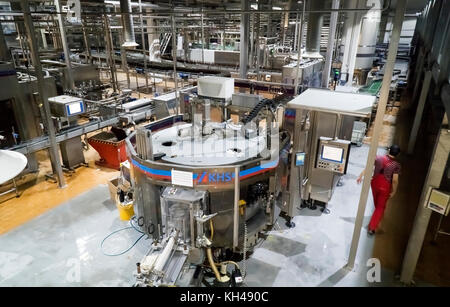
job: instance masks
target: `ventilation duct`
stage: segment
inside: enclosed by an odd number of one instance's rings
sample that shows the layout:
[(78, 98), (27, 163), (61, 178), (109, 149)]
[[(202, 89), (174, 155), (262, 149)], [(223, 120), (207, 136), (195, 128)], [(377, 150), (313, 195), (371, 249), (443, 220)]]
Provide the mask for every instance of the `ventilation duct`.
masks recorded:
[(135, 42), (134, 28), (131, 11), (131, 7), (130, 0), (120, 0), (120, 6), (122, 17), (123, 30), (124, 42), (121, 47), (128, 48), (134, 48), (139, 45)]
[[(321, 30), (323, 25), (324, 13), (317, 13), (311, 12), (308, 16), (308, 20), (306, 40), (306, 52), (302, 57), (313, 58), (320, 58), (324, 57), (320, 54), (320, 50)], [(309, 10), (315, 11), (318, 10), (324, 10), (329, 3), (329, 1), (309, 1)]]

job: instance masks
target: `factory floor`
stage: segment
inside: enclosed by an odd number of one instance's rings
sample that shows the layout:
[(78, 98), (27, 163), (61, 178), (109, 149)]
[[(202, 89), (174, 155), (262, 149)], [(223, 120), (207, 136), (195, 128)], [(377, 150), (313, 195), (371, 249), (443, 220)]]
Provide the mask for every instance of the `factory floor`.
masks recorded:
[(85, 159), (89, 166), (88, 167), (82, 166), (78, 167), (74, 173), (70, 173), (64, 172), (64, 176), (67, 186), (61, 189), (51, 180), (46, 180), (45, 175), (51, 173), (51, 166), (47, 151), (41, 151), (37, 153), (37, 158), (39, 165), (39, 172), (27, 174), (18, 180), (20, 198), (16, 198), (14, 192), (0, 197), (0, 235), (23, 224), (65, 202), (70, 200), (78, 195), (91, 189), (99, 184), (103, 184), (117, 175), (118, 171), (98, 166), (94, 163), (100, 158), (97, 152), (91, 147), (89, 150), (84, 152)]
[[(80, 167), (70, 176), (66, 175), (67, 187), (59, 190), (56, 184), (44, 180), (42, 175), (51, 169), (45, 152), (40, 154), (40, 174), (35, 180), (20, 188), (22, 194), (20, 198), (13, 198), (0, 203), (0, 286), (128, 286), (132, 284), (135, 265), (147, 251), (149, 243), (144, 237), (126, 254), (118, 256), (107, 256), (103, 253), (118, 253), (128, 249), (141, 235), (129, 228), (114, 234), (105, 240), (102, 250), (101, 245), (106, 236), (130, 225), (119, 219), (117, 210), (110, 199), (107, 181), (117, 176), (117, 171), (99, 167), (93, 162), (100, 157), (91, 148), (85, 155), (90, 167)], [(414, 216), (417, 202), (427, 165), (423, 163), (425, 139), (419, 137), (416, 155), (402, 158), (402, 178), (409, 178), (400, 182), (399, 191), (388, 208), (381, 226), (381, 232), (372, 237), (367, 236), (365, 228), (373, 210), (373, 201), (369, 194), (355, 268), (349, 271), (344, 267), (347, 262), (361, 186), (356, 184), (356, 177), (365, 166), (369, 146), (352, 147), (348, 172), (343, 178), (343, 185), (336, 188), (328, 207), (331, 213), (325, 214), (319, 210), (301, 209), (294, 218), (295, 228), (288, 229), (280, 217), (266, 240), (261, 242), (247, 261), (241, 264), (247, 271), (245, 283), (249, 286), (401, 286), (395, 277), (399, 270)], [(430, 243), (436, 220), (434, 215), (416, 271), (418, 285), (430, 285), (419, 281), (426, 280), (435, 285), (449, 285), (445, 261), (440, 261), (448, 247), (448, 237), (439, 237), (437, 246)], [(383, 133), (386, 146), (394, 140), (405, 148), (411, 119), (409, 113), (400, 114), (399, 120), (387, 123)], [(372, 258), (380, 259), (381, 266), (381, 282), (371, 283), (367, 280), (368, 270), (372, 268), (367, 261)], [(379, 152), (384, 152), (381, 146)]]
[[(246, 262), (247, 272), (246, 285), (251, 286), (399, 286), (403, 285), (396, 278), (396, 272), (385, 266), (385, 259), (378, 256), (380, 245), (377, 243), (385, 237), (389, 238), (396, 234), (391, 232), (387, 222), (382, 223), (380, 232), (375, 236), (368, 236), (367, 231), (367, 226), (370, 220), (374, 207), (371, 194), (367, 203), (355, 266), (352, 270), (347, 270), (346, 266), (349, 253), (361, 188), (356, 182), (357, 177), (363, 169), (368, 155), (368, 144), (361, 147), (352, 146), (347, 173), (342, 179), (343, 186), (336, 187), (332, 198), (327, 207), (330, 211), (327, 215), (318, 209), (312, 210), (306, 208), (298, 210), (298, 214), (293, 220), (296, 226), (290, 229), (285, 226), (284, 220), (279, 219), (275, 228), (254, 252)], [(381, 273), (379, 282), (369, 282), (367, 276), (373, 272), (374, 263), (379, 260), (381, 265)], [(385, 152), (384, 148), (379, 148), (378, 155)], [(418, 280), (418, 285), (429, 285)], [(390, 249), (384, 245), (383, 249)]]
[[(135, 266), (146, 252), (149, 242), (143, 238), (127, 253), (116, 257), (103, 255), (119, 253), (128, 249), (141, 235), (131, 228), (119, 232), (106, 239), (102, 250), (101, 245), (106, 236), (129, 225), (119, 219), (118, 211), (111, 201), (106, 181), (117, 173), (93, 167), (78, 169), (78, 179), (70, 182), (67, 190), (58, 190), (55, 184), (44, 183), (47, 190), (38, 190), (45, 186), (39, 186), (33, 191), (26, 190), (20, 199), (9, 200), (0, 206), (14, 204), (11, 215), (19, 215), (22, 206), (29, 209), (41, 208), (41, 214), (23, 224), (0, 235), (0, 286), (123, 286), (132, 285)], [(368, 237), (364, 228), (362, 232), (355, 269), (351, 271), (344, 269), (349, 250), (361, 185), (356, 184), (355, 179), (364, 166), (368, 151), (368, 145), (352, 148), (347, 175), (343, 176), (343, 186), (337, 187), (328, 206), (330, 213), (326, 215), (319, 210), (302, 209), (294, 219), (296, 227), (288, 230), (280, 217), (266, 240), (261, 243), (244, 265), (247, 271), (246, 284), (250, 286), (344, 286), (397, 285), (392, 271), (385, 270), (382, 261), (381, 283), (369, 284), (366, 277), (368, 271), (367, 260), (372, 257), (376, 237)], [(368, 223), (374, 204), (369, 200), (365, 215), (364, 226)], [(83, 185), (89, 187), (80, 193)]]

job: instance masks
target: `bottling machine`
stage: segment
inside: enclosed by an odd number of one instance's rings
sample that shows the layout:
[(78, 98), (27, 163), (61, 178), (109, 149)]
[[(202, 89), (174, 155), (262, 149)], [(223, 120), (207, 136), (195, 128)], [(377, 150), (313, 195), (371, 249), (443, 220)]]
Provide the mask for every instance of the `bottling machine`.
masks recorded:
[(310, 88), (289, 102), (283, 97), (272, 100), (253, 95), (234, 92), (233, 78), (205, 77), (199, 79), (197, 91), (184, 94), (180, 96), (182, 114), (168, 117), (138, 129), (126, 139), (131, 167), (131, 184), (134, 201), (135, 221), (140, 230), (154, 240), (148, 253), (138, 265), (136, 286), (198, 285), (208, 275), (215, 286), (239, 285), (245, 272), (234, 260), (243, 258), (244, 267), (247, 252), (253, 248), (262, 234), (274, 224), (278, 216), (286, 217), (288, 227), (296, 226), (291, 220), (301, 205), (313, 201), (328, 202), (339, 178), (346, 172), (351, 144), (352, 129), (355, 118), (368, 116), (375, 100), (374, 96), (334, 92)]
[[(280, 153), (290, 145), (289, 133), (278, 129), (277, 116), (281, 102), (255, 97), (258, 102), (251, 107), (243, 106), (239, 95), (233, 97), (233, 78), (206, 77), (199, 80), (197, 93), (182, 98), (186, 114), (170, 117), (150, 124), (130, 135), (127, 140), (129, 156), (132, 166), (132, 182), (134, 189), (134, 203), (137, 226), (154, 240), (149, 254), (142, 259), (138, 268), (137, 285), (153, 286), (183, 284), (181, 276), (191, 276), (188, 283), (202, 275), (205, 261), (215, 277), (214, 283), (221, 286), (240, 283), (240, 269), (237, 263), (230, 260), (237, 254), (244, 254), (256, 244), (260, 232), (273, 224), (282, 206), (282, 193), (287, 187), (287, 159)], [(226, 273), (229, 264), (236, 266), (231, 279)], [(188, 268), (191, 264), (198, 265), (197, 271)]]

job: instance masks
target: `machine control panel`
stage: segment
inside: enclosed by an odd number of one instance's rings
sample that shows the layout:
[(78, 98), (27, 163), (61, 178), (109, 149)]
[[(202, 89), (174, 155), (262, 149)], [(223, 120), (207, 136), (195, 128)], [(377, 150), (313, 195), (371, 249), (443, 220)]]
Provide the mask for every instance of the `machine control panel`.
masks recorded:
[(48, 99), (50, 105), (52, 116), (68, 118), (74, 116), (82, 114), (85, 112), (85, 106), (82, 98), (65, 95), (60, 96), (52, 97)]
[(325, 170), (341, 174), (345, 174), (346, 172), (350, 147), (351, 142), (346, 140), (334, 139), (326, 137), (320, 137), (319, 143), (318, 154), (316, 162), (316, 168)]
[(86, 108), (84, 102), (81, 98), (65, 95), (60, 96), (52, 97), (48, 99), (53, 120), (55, 126), (58, 131), (68, 128), (77, 124), (78, 115), (85, 113)]

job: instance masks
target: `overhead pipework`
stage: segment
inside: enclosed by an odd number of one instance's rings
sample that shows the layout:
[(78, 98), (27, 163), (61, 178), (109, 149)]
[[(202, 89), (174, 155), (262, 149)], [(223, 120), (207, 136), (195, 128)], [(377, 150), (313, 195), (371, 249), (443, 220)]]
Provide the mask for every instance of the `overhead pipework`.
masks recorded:
[(138, 45), (135, 41), (134, 27), (133, 18), (132, 16), (130, 0), (120, 0), (120, 9), (122, 14), (123, 28), (124, 42), (121, 46), (128, 49), (132, 49), (138, 46)]
[[(308, 16), (308, 23), (306, 39), (306, 51), (303, 57), (310, 58), (324, 58), (320, 53), (320, 44), (322, 27), (323, 25), (324, 13), (310, 12)], [(309, 1), (309, 10), (314, 11), (318, 10), (322, 10), (329, 5), (329, 1)]]

